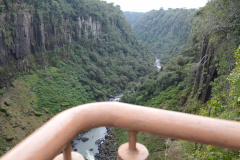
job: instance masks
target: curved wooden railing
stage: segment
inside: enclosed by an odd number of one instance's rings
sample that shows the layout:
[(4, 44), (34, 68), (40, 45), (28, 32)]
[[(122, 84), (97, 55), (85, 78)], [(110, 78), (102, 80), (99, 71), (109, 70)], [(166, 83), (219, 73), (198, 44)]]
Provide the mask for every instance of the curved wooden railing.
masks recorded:
[[(15, 160), (16, 158), (19, 160), (33, 160), (41, 159), (43, 160), (52, 159), (64, 149), (64, 155), (66, 159), (70, 157), (71, 146), (69, 145), (72, 139), (78, 134), (86, 130), (102, 126), (109, 126), (121, 128), (124, 128), (131, 131), (130, 136), (134, 137), (134, 131), (148, 133), (168, 137), (206, 144), (227, 148), (238, 150), (240, 150), (240, 123), (238, 122), (211, 118), (183, 113), (133, 105), (116, 102), (101, 102), (97, 103), (94, 103), (82, 105), (69, 109), (57, 115), (33, 133), (3, 156), (0, 160)], [(136, 150), (134, 144), (136, 139), (130, 137), (129, 148), (131, 151)]]

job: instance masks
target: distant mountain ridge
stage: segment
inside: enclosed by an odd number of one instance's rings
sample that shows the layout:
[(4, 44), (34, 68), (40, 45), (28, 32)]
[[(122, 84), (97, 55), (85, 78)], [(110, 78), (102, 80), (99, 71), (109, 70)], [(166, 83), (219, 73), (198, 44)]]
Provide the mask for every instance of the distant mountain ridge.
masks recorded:
[(173, 9), (165, 10), (161, 9), (159, 10), (153, 10), (149, 12), (145, 13), (129, 12), (124, 12), (124, 14), (132, 26), (133, 31), (141, 42), (151, 48), (151, 51), (159, 55), (169, 56), (169, 55), (173, 56), (178, 54), (182, 51), (185, 44), (186, 44), (191, 31), (191, 24), (193, 19), (196, 15), (196, 9)]

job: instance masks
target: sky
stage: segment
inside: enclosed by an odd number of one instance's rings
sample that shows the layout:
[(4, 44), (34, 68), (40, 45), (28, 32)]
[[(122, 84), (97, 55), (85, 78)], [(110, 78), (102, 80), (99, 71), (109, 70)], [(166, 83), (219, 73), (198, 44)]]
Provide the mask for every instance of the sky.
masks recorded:
[(123, 11), (127, 11), (142, 12), (146, 12), (155, 9), (155, 10), (159, 10), (162, 6), (164, 9), (173, 8), (197, 8), (205, 6), (208, 0), (102, 0), (109, 3), (112, 2), (116, 5), (119, 5)]

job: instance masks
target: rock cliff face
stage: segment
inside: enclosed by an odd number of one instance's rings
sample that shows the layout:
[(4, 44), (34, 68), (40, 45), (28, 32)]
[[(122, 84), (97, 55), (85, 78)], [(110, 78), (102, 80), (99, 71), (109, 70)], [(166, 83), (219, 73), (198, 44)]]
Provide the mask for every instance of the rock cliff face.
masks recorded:
[[(45, 51), (54, 49), (58, 47), (62, 47), (67, 44), (71, 44), (72, 40), (91, 39), (89, 38), (95, 39), (100, 36), (102, 27), (100, 21), (94, 19), (90, 16), (87, 18), (79, 17), (74, 21), (66, 18), (62, 15), (60, 15), (61, 18), (58, 17), (58, 23), (53, 16), (47, 19), (39, 14), (35, 13), (31, 11), (25, 11), (26, 8), (30, 8), (32, 7), (25, 4), (23, 8), (19, 10), (15, 13), (9, 12), (0, 13), (0, 22), (1, 20), (0, 30), (0, 88), (10, 84), (10, 79), (15, 77), (19, 72), (26, 71), (32, 68), (33, 63), (37, 63), (43, 67), (41, 68), (45, 68)], [(35, 54), (38, 54), (38, 58), (32, 61)]]
[(197, 95), (197, 99), (202, 101), (202, 103), (205, 103), (210, 97), (211, 91), (211, 87), (210, 82), (212, 82), (218, 75), (217, 70), (216, 63), (214, 60), (214, 47), (213, 45), (209, 43), (209, 38), (207, 37), (203, 40), (201, 48), (198, 52), (198, 63), (196, 64), (197, 68), (195, 85), (194, 88), (194, 94)]
[(85, 38), (89, 38), (89, 34), (92, 33), (93, 37), (96, 38), (101, 34), (101, 25), (99, 21), (93, 21), (92, 17), (91, 16), (86, 20), (83, 18), (78, 17), (77, 26), (77, 31), (78, 35), (77, 33), (79, 40), (82, 36), (82, 29), (84, 30), (84, 34)]

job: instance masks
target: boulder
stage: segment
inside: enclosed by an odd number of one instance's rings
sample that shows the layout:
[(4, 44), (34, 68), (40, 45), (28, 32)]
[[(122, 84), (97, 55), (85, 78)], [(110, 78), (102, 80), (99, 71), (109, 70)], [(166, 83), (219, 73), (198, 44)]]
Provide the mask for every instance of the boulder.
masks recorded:
[(61, 103), (60, 106), (61, 108), (65, 108), (71, 105), (70, 103), (66, 102), (65, 103)]
[(29, 114), (29, 110), (28, 109), (24, 110), (23, 114), (24, 113), (25, 114)]
[(77, 140), (81, 140), (82, 139), (82, 135), (78, 135), (76, 138)]
[(98, 145), (101, 144), (102, 140), (100, 139), (99, 139), (94, 143)]
[(0, 112), (6, 113), (7, 112), (5, 108), (1, 108), (0, 106)]
[(43, 109), (45, 113), (49, 113), (49, 110), (48, 109), (44, 107)]
[(42, 116), (44, 114), (40, 113), (42, 112), (34, 111), (34, 115), (38, 117)]
[(9, 103), (5, 101), (4, 103), (6, 106), (10, 106), (10, 104)]
[(107, 98), (114, 98), (114, 96), (110, 94), (107, 94)]
[(5, 139), (8, 141), (12, 141), (14, 138), (15, 137), (9, 136)]
[(5, 115), (8, 116), (9, 116), (9, 113), (5, 112)]
[(89, 138), (84, 137), (81, 139), (83, 143), (84, 142), (85, 142), (89, 140)]
[(18, 85), (12, 84), (12, 87), (16, 88), (17, 86)]

